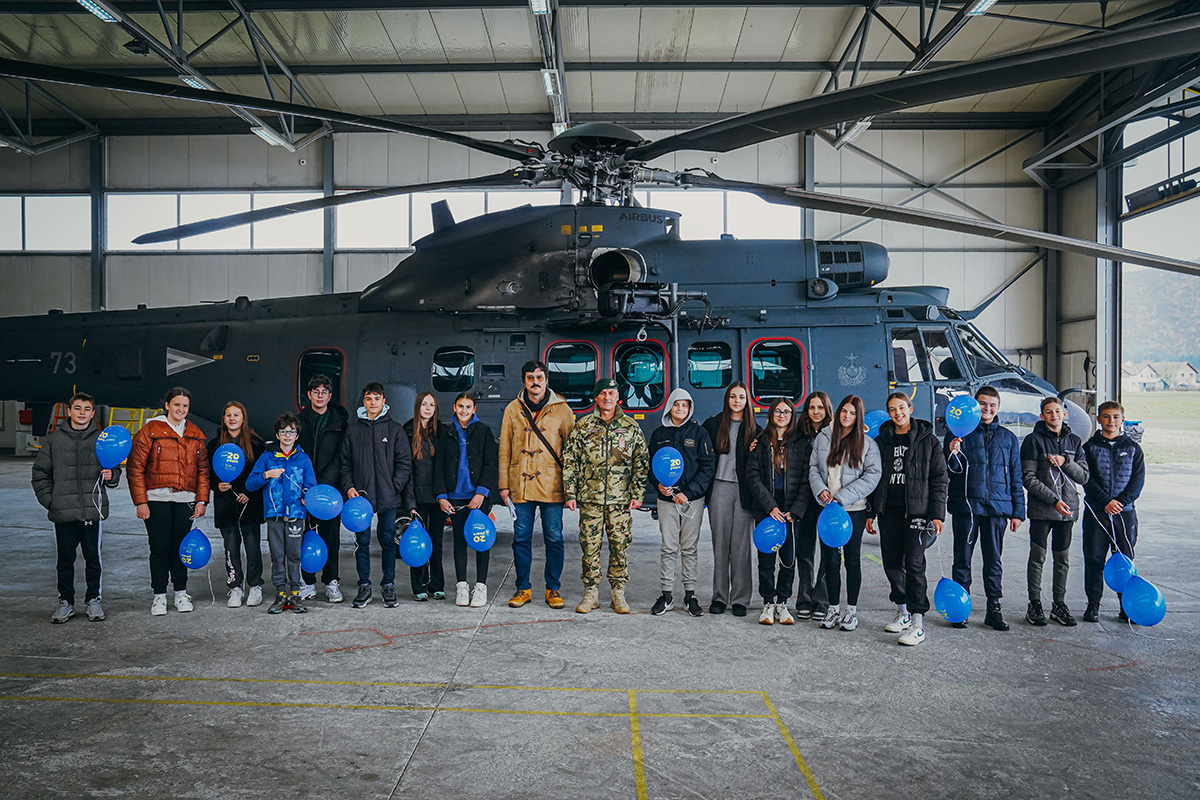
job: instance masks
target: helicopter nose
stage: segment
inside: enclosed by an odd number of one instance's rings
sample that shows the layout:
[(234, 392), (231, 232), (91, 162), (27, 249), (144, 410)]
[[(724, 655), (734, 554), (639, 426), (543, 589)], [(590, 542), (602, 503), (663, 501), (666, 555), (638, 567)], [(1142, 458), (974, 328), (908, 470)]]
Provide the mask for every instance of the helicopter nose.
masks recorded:
[(1064, 401), (1067, 413), (1067, 422), (1071, 429), (1084, 440), (1088, 439), (1094, 431), (1094, 419), (1083, 407), (1068, 399)]

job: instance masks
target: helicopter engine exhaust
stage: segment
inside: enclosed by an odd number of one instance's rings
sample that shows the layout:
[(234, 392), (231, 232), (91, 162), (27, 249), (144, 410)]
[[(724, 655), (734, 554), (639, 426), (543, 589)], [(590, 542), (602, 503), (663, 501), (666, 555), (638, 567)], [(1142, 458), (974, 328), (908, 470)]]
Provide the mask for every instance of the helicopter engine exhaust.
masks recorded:
[(644, 257), (638, 251), (630, 249), (597, 248), (593, 251), (588, 273), (590, 280), (598, 294), (598, 309), (604, 317), (618, 317), (632, 311), (648, 313), (660, 313), (664, 310), (656, 287), (644, 283), (648, 273)]

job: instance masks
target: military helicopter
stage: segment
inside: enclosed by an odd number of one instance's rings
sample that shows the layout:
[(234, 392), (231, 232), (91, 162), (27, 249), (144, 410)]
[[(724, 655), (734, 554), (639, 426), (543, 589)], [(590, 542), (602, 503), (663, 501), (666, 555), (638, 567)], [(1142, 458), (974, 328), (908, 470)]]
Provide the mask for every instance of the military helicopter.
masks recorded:
[[(678, 150), (723, 152), (786, 135), (929, 103), (1192, 54), (1198, 49), (1199, 13), (1015, 54), (899, 76), (728, 119), (652, 142), (617, 124), (587, 123), (570, 128), (547, 143), (483, 140), (387, 120), (256, 98), (0, 59), (0, 75), (249, 108), (432, 138), (508, 158), (517, 165), (497, 175), (352, 193), (213, 219), (143, 235), (138, 243), (171, 240), (294, 213), (385, 196), (453, 188), (572, 186), (581, 196), (577, 205), (527, 206), (455, 222), (445, 202), (433, 205), (433, 229), (391, 273), (359, 293), (236, 301), (207, 306), (65, 314), (0, 320), (0, 398), (30, 402), (46, 421), (49, 407), (79, 388), (112, 406), (155, 406), (168, 386), (183, 384), (194, 390), (193, 415), (215, 421), (227, 399), (243, 400), (258, 421), (301, 405), (308, 378), (320, 372), (334, 378), (336, 401), (355, 406), (358, 388), (369, 379), (384, 382), (394, 417), (407, 420), (416, 392), (430, 387), (445, 399), (467, 389), (478, 394), (481, 417), (495, 425), (521, 386), (520, 365), (535, 357), (548, 363), (551, 386), (580, 414), (590, 409), (596, 377), (613, 377), (620, 387), (622, 407), (647, 427), (654, 427), (672, 387), (690, 388), (698, 416), (715, 413), (731, 380), (746, 380), (758, 411), (778, 396), (796, 400), (818, 387), (835, 399), (854, 391), (873, 409), (896, 387), (912, 394), (917, 415), (939, 421), (950, 397), (990, 382), (1003, 392), (1001, 421), (1027, 431), (1036, 420), (1040, 398), (1057, 393), (1047, 381), (1008, 361), (970, 322), (981, 309), (955, 311), (942, 287), (880, 287), (888, 274), (888, 252), (877, 243), (838, 241), (683, 240), (678, 212), (639, 207), (633, 190), (641, 184), (748, 191), (771, 202), (914, 224), (1189, 273), (1200, 272), (1196, 264), (1025, 229), (797, 189), (726, 180), (704, 170), (665, 171), (648, 162)], [(1085, 431), (1090, 423), (1080, 405), (1069, 402), (1070, 423)]]

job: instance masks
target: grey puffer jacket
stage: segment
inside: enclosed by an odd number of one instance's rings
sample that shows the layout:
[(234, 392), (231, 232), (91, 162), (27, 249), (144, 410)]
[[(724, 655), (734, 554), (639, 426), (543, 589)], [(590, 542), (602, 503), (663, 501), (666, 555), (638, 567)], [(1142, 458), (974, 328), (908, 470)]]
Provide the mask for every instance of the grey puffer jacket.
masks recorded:
[[(1028, 494), (1027, 511), (1029, 519), (1057, 521), (1075, 520), (1079, 518), (1080, 505), (1078, 487), (1088, 482), (1089, 470), (1081, 439), (1064, 423), (1059, 434), (1054, 434), (1043, 421), (1039, 421), (1032, 432), (1023, 440), (1020, 451), (1024, 486)], [(1055, 506), (1060, 499), (1072, 510), (1069, 516), (1061, 515)], [(1052, 466), (1048, 459), (1051, 454), (1064, 457), (1062, 468)]]
[(106, 488), (115, 488), (119, 482), (120, 468), (113, 468), (113, 480), (96, 485), (102, 469), (95, 450), (95, 444), (100, 431), (93, 419), (83, 431), (74, 429), (68, 420), (45, 439), (32, 467), (32, 484), (38, 500), (49, 511), (48, 519), (53, 522), (92, 522), (107, 518), (109, 508)]
[[(865, 437), (861, 465), (855, 467), (847, 463), (842, 465), (841, 488), (833, 498), (845, 508), (868, 499), (877, 486), (882, 476), (882, 466), (878, 447), (872, 437)], [(832, 428), (830, 424), (815, 439), (810, 460), (809, 480), (813, 496), (819, 499), (822, 492), (829, 491), (827, 485), (829, 470), (827, 462), (831, 447)]]

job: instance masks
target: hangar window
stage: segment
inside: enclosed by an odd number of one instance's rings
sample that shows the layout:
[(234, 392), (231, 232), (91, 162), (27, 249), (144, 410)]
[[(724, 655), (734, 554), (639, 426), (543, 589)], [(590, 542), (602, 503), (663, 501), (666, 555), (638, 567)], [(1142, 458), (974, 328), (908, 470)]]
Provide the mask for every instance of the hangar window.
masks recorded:
[(435, 392), (455, 393), (469, 390), (473, 386), (475, 375), (475, 355), (471, 348), (461, 346), (442, 347), (434, 352), (432, 366), (432, 385)]
[(726, 387), (732, 380), (732, 354), (730, 346), (723, 342), (696, 342), (688, 348), (688, 378), (692, 386), (699, 389), (718, 389)]
[(23, 217), (22, 198), (15, 196), (0, 197), (0, 251), (19, 251), (23, 249)]
[(410, 246), (410, 198), (406, 196), (378, 198), (366, 201), (343, 205), (336, 208), (336, 240), (338, 249), (392, 249)]
[(627, 411), (639, 411), (652, 410), (662, 406), (666, 397), (666, 356), (661, 344), (654, 341), (648, 340), (643, 342), (624, 342), (617, 345), (613, 352), (613, 375), (618, 385), (621, 407)]
[(332, 402), (341, 404), (343, 399), (343, 386), (344, 356), (341, 350), (330, 348), (307, 349), (298, 359), (297, 378), (296, 401), (299, 408), (308, 404), (307, 392), (308, 383), (315, 375), (324, 375), (329, 378), (332, 384)]
[(42, 195), (24, 197), (24, 249), (28, 251), (87, 251), (91, 249), (91, 201), (87, 195)]
[(549, 372), (548, 377), (550, 389), (563, 397), (574, 411), (591, 405), (593, 401), (592, 391), (598, 376), (598, 362), (597, 351), (591, 344), (583, 342), (565, 342), (552, 345), (547, 349), (545, 361)]
[(805, 360), (803, 350), (797, 342), (788, 340), (767, 340), (754, 343), (749, 351), (750, 369), (750, 387), (754, 402), (760, 406), (767, 406), (772, 400), (781, 397), (796, 401), (803, 397)]

